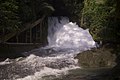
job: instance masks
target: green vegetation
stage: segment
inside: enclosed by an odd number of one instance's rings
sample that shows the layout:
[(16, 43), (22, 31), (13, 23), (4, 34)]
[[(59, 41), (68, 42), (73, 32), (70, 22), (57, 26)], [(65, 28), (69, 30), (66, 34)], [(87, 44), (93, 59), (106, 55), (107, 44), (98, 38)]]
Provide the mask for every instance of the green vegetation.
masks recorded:
[[(30, 29), (30, 27), (33, 28), (35, 24), (36, 26), (41, 22), (43, 21), (46, 16), (50, 15), (54, 10), (54, 8), (44, 0), (3, 0), (5, 1), (0, 1), (0, 44), (1, 42), (5, 42), (7, 41), (15, 36), (18, 36), (19, 34), (20, 33)], [(43, 33), (42, 31), (41, 35)], [(39, 20), (40, 19), (42, 20)], [(45, 32), (45, 29), (44, 30)]]
[[(104, 45), (110, 46), (112, 48), (112, 52), (109, 52), (111, 53), (115, 53), (117, 55), (117, 59), (116, 60), (117, 64), (116, 68), (119, 68), (120, 66), (120, 23), (120, 4), (119, 6), (120, 0), (0, 0), (0, 43), (8, 40), (12, 37), (9, 36), (13, 35), (13, 36), (18, 33), (20, 33), (26, 30), (26, 29), (29, 30), (28, 33), (30, 32), (30, 27), (33, 28), (30, 24), (37, 26), (41, 26), (42, 25), (38, 25), (40, 21), (39, 19), (41, 19), (44, 25), (46, 22), (47, 17), (50, 16), (57, 16), (55, 15), (61, 16), (65, 16), (69, 17), (71, 21), (76, 22), (84, 29), (89, 28), (90, 32), (92, 35), (95, 41), (103, 41)], [(39, 33), (40, 31), (42, 32), (38, 35), (42, 35), (44, 36), (40, 37), (41, 39), (45, 40), (45, 39), (47, 35), (47, 27), (45, 26), (43, 26), (36, 30), (38, 30)], [(100, 66), (104, 66), (103, 65), (104, 62), (106, 65), (105, 60), (109, 57), (105, 58), (107, 56), (105, 55), (104, 57), (105, 59), (100, 58), (99, 60), (97, 61), (101, 63)], [(110, 53), (106, 51), (104, 50), (103, 50), (105, 54)], [(25, 24), (26, 24), (29, 23), (26, 28), (24, 25)], [(102, 52), (98, 52), (101, 53), (98, 57), (101, 56)], [(34, 32), (36, 36), (36, 34), (33, 29), (33, 34)], [(91, 54), (94, 58), (93, 53), (91, 53)], [(103, 60), (103, 63), (100, 62)], [(42, 18), (46, 18), (46, 19), (42, 19)], [(5, 49), (0, 48), (3, 50)], [(39, 38), (38, 41), (40, 41)], [(2, 39), (5, 38), (7, 39)], [(0, 45), (1, 47), (1, 43)]]
[[(2, 0), (0, 2), (0, 37), (5, 35), (11, 32), (18, 31), (23, 28), (24, 28), (23, 24), (30, 22), (33, 22), (46, 15), (52, 15), (60, 13), (62, 14), (61, 17), (64, 14), (69, 17), (71, 21), (76, 22), (83, 28), (89, 28), (91, 33), (93, 37), (96, 41), (111, 42), (118, 43), (120, 38), (120, 31), (119, 27), (120, 19), (119, 14), (120, 16), (119, 1), (115, 0), (60, 0), (56, 1), (52, 0), (6, 0), (2, 1)], [(57, 11), (60, 10), (62, 11)], [(57, 4), (58, 3), (60, 4)], [(54, 12), (56, 13), (53, 13)]]
[(113, 41), (115, 42), (116, 40), (115, 38), (116, 36), (117, 31), (116, 33), (115, 28), (117, 24), (115, 20), (115, 12), (116, 8), (115, 10), (116, 4), (115, 5), (114, 0), (111, 1), (107, 0), (85, 0), (84, 3), (83, 14), (82, 12), (83, 18), (81, 19), (83, 19), (81, 23), (82, 26), (86, 28), (89, 28), (91, 33), (93, 36), (93, 38), (97, 41), (101, 41), (99, 40), (105, 41), (109, 41), (113, 42)]
[(65, 5), (65, 9), (66, 7), (69, 14), (69, 18), (74, 22), (78, 22), (77, 23), (79, 26), (81, 22), (81, 17), (83, 6), (84, 5), (83, 2), (85, 0), (63, 0)]
[(19, 9), (18, 2), (15, 0), (0, 0), (0, 31), (1, 35), (0, 36), (4, 35), (6, 33), (12, 32), (16, 30), (18, 30), (19, 26), (20, 28), (20, 23), (21, 23), (19, 19), (20, 19), (18, 15), (18, 7)]
[(19, 3), (20, 9), (20, 13), (21, 19), (23, 23), (34, 21), (40, 18), (44, 15), (48, 15), (51, 14), (52, 11), (54, 11), (54, 9), (51, 5), (46, 2), (48, 1), (42, 0), (21, 0), (19, 1), (20, 5)]

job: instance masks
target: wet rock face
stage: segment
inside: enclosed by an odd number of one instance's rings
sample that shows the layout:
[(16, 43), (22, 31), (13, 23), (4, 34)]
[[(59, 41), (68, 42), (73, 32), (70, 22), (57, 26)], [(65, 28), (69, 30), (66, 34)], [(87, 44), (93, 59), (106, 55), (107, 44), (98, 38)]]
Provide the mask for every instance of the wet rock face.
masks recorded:
[(76, 57), (79, 61), (78, 61), (80, 66), (84, 68), (85, 67), (114, 67), (116, 65), (115, 61), (116, 57), (115, 54), (112, 54), (111, 50), (106, 48), (98, 48), (100, 49), (95, 49), (86, 51), (78, 54)]

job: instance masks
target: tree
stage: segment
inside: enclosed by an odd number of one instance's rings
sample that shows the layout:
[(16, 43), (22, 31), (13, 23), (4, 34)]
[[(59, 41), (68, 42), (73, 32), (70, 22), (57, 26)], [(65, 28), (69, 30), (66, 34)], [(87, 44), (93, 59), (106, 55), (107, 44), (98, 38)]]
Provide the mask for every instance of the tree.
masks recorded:
[(94, 36), (92, 37), (97, 41), (101, 41), (99, 40), (106, 41), (112, 41), (116, 39), (114, 39), (115, 35), (115, 32), (114, 34), (115, 30), (113, 26), (114, 24), (115, 7), (115, 5), (113, 1), (115, 0), (108, 1), (110, 0), (100, 0), (102, 1), (94, 0), (85, 0), (84, 2), (84, 6), (83, 10), (81, 23), (82, 23), (81, 25), (86, 28), (89, 28), (90, 29), (90, 33)]
[(66, 9), (70, 15), (69, 15), (71, 20), (78, 23), (78, 25), (80, 25), (81, 17), (81, 15), (82, 11), (81, 13), (83, 6), (83, 1), (85, 0), (63, 0), (63, 1), (65, 5)]
[(0, 32), (2, 36), (2, 32), (4, 34), (10, 33), (8, 32), (12, 32), (18, 29), (20, 24), (20, 22), (18, 14), (18, 2), (15, 0), (4, 0), (0, 1)]

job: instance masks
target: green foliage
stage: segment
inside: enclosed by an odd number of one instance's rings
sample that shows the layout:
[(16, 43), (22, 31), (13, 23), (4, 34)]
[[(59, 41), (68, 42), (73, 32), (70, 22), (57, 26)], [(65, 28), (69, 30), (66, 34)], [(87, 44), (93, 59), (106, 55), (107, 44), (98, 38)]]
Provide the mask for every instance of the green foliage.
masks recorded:
[(71, 20), (77, 22), (79, 24), (80, 24), (81, 12), (81, 11), (83, 7), (83, 1), (85, 0), (63, 0), (66, 8), (67, 8), (68, 12), (69, 14), (70, 12), (70, 16)]
[(49, 4), (44, 2), (44, 3), (41, 4), (41, 6), (40, 11), (47, 15), (51, 14), (54, 10), (55, 12), (55, 9)]
[(81, 16), (78, 14), (80, 13), (82, 8), (83, 8), (82, 5), (83, 7), (82, 2), (83, 1), (75, 0), (64, 0), (64, 3), (68, 10), (71, 15)]
[[(115, 4), (111, 1), (110, 3), (108, 0), (104, 0), (103, 2), (103, 0), (100, 2), (96, 0), (85, 0), (84, 2), (84, 6), (82, 16), (83, 14), (83, 19), (82, 26), (86, 28), (90, 28), (90, 31), (93, 36), (95, 40), (99, 41), (100, 40), (109, 40), (113, 39), (115, 35), (113, 34), (112, 34), (114, 30), (112, 26), (114, 25), (114, 16), (115, 8)], [(112, 20), (109, 18), (112, 18), (113, 16), (113, 19)], [(111, 22), (112, 22), (113, 24), (111, 24)], [(112, 21), (110, 22), (110, 20)]]
[(34, 21), (38, 19), (44, 15), (47, 15), (54, 11), (54, 8), (50, 5), (46, 3), (45, 4), (45, 0), (0, 0), (0, 32), (1, 36), (5, 36), (4, 35), (9, 33), (12, 32), (13, 32), (20, 29), (21, 28), (25, 27), (24, 26), (22, 27), (21, 25), (28, 22)]
[(18, 4), (16, 0), (2, 0), (4, 1), (0, 1), (0, 33), (1, 31), (8, 32), (12, 32), (18, 29), (20, 27), (17, 27), (21, 24), (20, 23), (18, 15), (18, 8), (17, 4)]
[[(120, 36), (120, 27), (119, 29), (120, 23), (120, 16), (119, 18), (120, 13), (120, 9), (119, 0), (63, 0), (58, 1), (52, 0), (0, 0), (0, 34), (13, 32), (19, 29), (20, 28), (21, 30), (24, 26), (22, 27), (19, 25), (34, 21), (44, 16), (52, 15), (50, 14), (55, 11), (55, 9), (59, 9), (58, 8), (61, 10), (66, 10), (62, 12), (64, 15), (64, 12), (67, 14), (71, 21), (75, 21), (76, 22), (84, 28), (89, 28), (90, 32), (93, 36), (96, 41), (102, 40), (105, 41), (116, 41)], [(84, 3), (82, 2), (84, 1)], [(54, 10), (54, 6), (55, 8)]]
[(40, 18), (44, 15), (48, 15), (52, 13), (54, 10), (54, 9), (51, 5), (46, 2), (48, 1), (42, 0), (21, 0), (20, 3), (20, 13), (21, 19), (23, 22), (24, 23), (32, 21), (34, 21)]

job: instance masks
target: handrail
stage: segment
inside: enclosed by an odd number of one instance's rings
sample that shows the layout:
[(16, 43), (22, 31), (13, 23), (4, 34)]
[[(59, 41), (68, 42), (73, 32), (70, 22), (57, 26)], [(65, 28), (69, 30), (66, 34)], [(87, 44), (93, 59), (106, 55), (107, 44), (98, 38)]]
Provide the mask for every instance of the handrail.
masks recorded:
[(25, 32), (24, 31), (34, 27), (41, 23), (45, 17), (44, 15), (41, 19), (39, 19), (32, 23), (26, 23), (24, 26), (26, 27), (18, 31), (7, 34), (4, 36), (0, 37), (0, 43), (3, 42), (9, 41), (8, 40), (16, 35), (20, 34), (21, 32)]

